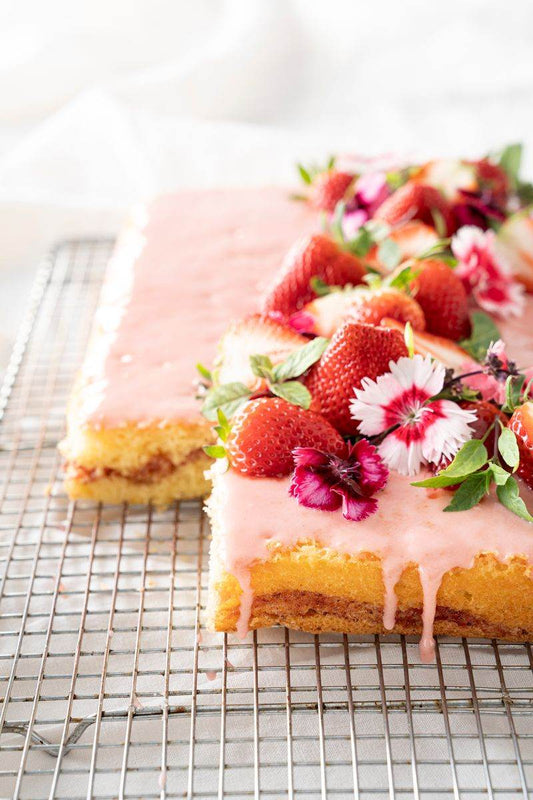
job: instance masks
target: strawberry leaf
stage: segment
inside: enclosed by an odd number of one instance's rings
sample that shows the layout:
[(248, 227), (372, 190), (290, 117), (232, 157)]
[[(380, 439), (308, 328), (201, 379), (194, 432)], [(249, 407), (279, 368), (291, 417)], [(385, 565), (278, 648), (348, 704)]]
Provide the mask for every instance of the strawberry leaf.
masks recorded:
[(282, 383), (272, 383), (269, 388), (273, 394), (293, 404), (301, 407), (305, 409), (309, 409), (311, 402), (311, 395), (309, 391), (303, 384), (298, 381), (289, 381)]
[(529, 522), (533, 522), (533, 517), (529, 512), (524, 502), (519, 494), (519, 488), (516, 480), (510, 475), (505, 484), (498, 486), (496, 490), (499, 501), (509, 510), (516, 515)]
[(226, 442), (229, 436), (231, 429), (231, 427), (227, 418), (220, 407), (217, 410), (217, 417), (219, 425), (215, 427), (215, 431), (221, 441)]
[(443, 487), (452, 485), (465, 480), (484, 466), (488, 460), (488, 453), (484, 444), (479, 439), (471, 439), (464, 444), (458, 452), (454, 459), (448, 467), (440, 472), (437, 476), (421, 481), (411, 484), (418, 487)]
[(348, 248), (351, 253), (362, 258), (366, 256), (375, 243), (374, 237), (367, 227), (364, 225), (359, 228), (355, 237), (348, 242)]
[(516, 188), (519, 181), (519, 175), (522, 158), (523, 146), (519, 143), (515, 143), (505, 147), (499, 157), (498, 164), (506, 173), (509, 179), (512, 189)]
[(231, 382), (211, 389), (207, 394), (202, 407), (202, 413), (208, 420), (217, 421), (217, 413), (220, 408), (226, 418), (231, 418), (241, 405), (249, 399), (252, 393), (247, 386), (239, 382)]
[(471, 334), (469, 338), (461, 340), (458, 344), (475, 360), (482, 363), (485, 358), (488, 350), (491, 344), (501, 338), (499, 329), (488, 315), (483, 312), (474, 312), (471, 316)]
[(205, 366), (200, 363), (196, 363), (196, 368), (201, 377), (205, 379), (208, 383), (212, 383), (212, 375), (211, 371), (206, 368)]
[(464, 480), (459, 488), (455, 492), (450, 504), (443, 509), (447, 512), (454, 512), (467, 510), (478, 504), (487, 493), (490, 485), (490, 476), (488, 471), (484, 471), (474, 473)]
[(505, 402), (501, 409), (507, 413), (513, 413), (517, 406), (521, 404), (522, 400), (522, 390), (526, 379), (525, 375), (509, 375), (506, 380), (505, 387)]
[(380, 262), (384, 264), (386, 268), (390, 271), (397, 267), (401, 260), (401, 251), (397, 243), (393, 240), (389, 238), (385, 238), (379, 245), (377, 255)]
[(300, 176), (305, 185), (310, 185), (312, 182), (312, 178), (310, 173), (303, 165), (298, 163), (297, 168)]
[(446, 236), (447, 230), (447, 226), (444, 218), (441, 212), (436, 208), (431, 208), (431, 214), (436, 232), (440, 239), (442, 239)]
[(290, 354), (284, 361), (273, 368), (273, 382), (278, 383), (300, 376), (320, 358), (330, 341), (323, 337), (316, 337)]
[(501, 431), (498, 438), (498, 449), (503, 459), (507, 465), (515, 471), (519, 464), (520, 456), (516, 437), (513, 431), (509, 427), (504, 427)]
[(339, 291), (341, 287), (337, 286), (332, 286), (326, 283), (324, 280), (317, 276), (313, 276), (309, 282), (310, 287), (315, 294), (320, 297), (325, 296), (335, 291)]
[(225, 448), (221, 445), (208, 445), (203, 447), (204, 451), (209, 457), (217, 459), (226, 457), (226, 452)]
[(415, 276), (412, 267), (405, 267), (399, 271), (396, 275), (390, 277), (386, 282), (388, 286), (395, 288), (401, 291), (409, 291), (411, 283)]

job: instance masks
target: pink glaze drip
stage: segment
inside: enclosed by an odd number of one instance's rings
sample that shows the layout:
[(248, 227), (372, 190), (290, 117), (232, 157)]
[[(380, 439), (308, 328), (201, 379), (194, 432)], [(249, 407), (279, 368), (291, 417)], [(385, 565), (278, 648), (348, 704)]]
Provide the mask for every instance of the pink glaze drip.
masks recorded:
[[(365, 521), (356, 523), (344, 520), (340, 512), (321, 512), (301, 506), (288, 493), (289, 479), (252, 479), (231, 470), (216, 477), (212, 501), (220, 527), (221, 554), (226, 570), (236, 576), (243, 590), (238, 628), (239, 636), (247, 633), (253, 597), (249, 570), (253, 563), (270, 557), (269, 544), (278, 543), (285, 547), (293, 547), (300, 541), (311, 540), (335, 551), (351, 555), (370, 551), (381, 557), (385, 587), (384, 624), (387, 629), (393, 628), (397, 604), (395, 586), (408, 563), (418, 563), (424, 598), (422, 635), (420, 645), (421, 657), (424, 662), (432, 660), (434, 651), (433, 627), (438, 589), (445, 573), (454, 568), (469, 568), (478, 554), (490, 551), (503, 561), (514, 555), (523, 555), (533, 566), (533, 526), (512, 514), (490, 496), (472, 510), (454, 515), (441, 511), (451, 498), (444, 490), (427, 491), (410, 486), (412, 479), (392, 474), (386, 487), (379, 495), (379, 510)], [(533, 506), (532, 493), (525, 489), (529, 507)]]
[(96, 319), (100, 335), (93, 338), (83, 369), (84, 392), (80, 420), (112, 426), (129, 422), (144, 423), (196, 417), (199, 409), (194, 397), (197, 362), (212, 363), (218, 340), (231, 319), (256, 309), (260, 293), (280, 264), (286, 252), (297, 238), (318, 226), (317, 218), (304, 204), (289, 199), (287, 189), (259, 188), (209, 191), (187, 191), (158, 198), (150, 207), (139, 209), (131, 224), (120, 237), (111, 262)]

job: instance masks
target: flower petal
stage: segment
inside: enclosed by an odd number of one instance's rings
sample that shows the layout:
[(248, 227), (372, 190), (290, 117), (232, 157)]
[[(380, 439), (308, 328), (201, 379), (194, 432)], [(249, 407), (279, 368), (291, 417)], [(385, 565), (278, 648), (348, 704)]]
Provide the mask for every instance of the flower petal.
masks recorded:
[(357, 496), (353, 496), (348, 490), (340, 486), (335, 486), (333, 491), (337, 493), (340, 501), (342, 496), (342, 513), (344, 518), (353, 521), (361, 521), (367, 518), (377, 510), (378, 503), (376, 499)]
[(299, 503), (307, 507), (319, 509), (325, 511), (333, 511), (339, 508), (341, 504), (341, 499), (339, 495), (333, 491), (331, 486), (324, 476), (304, 467), (296, 467), (292, 477), (289, 489), (289, 493), (298, 500)]
[(315, 448), (309, 447), (296, 447), (292, 452), (294, 462), (297, 467), (318, 467), (328, 465), (328, 455)]
[(365, 439), (361, 439), (355, 444), (350, 453), (350, 457), (354, 456), (358, 461), (360, 465), (360, 475), (359, 484), (366, 494), (370, 494), (383, 488), (388, 480), (389, 473), (380, 456), (376, 447), (372, 445)]

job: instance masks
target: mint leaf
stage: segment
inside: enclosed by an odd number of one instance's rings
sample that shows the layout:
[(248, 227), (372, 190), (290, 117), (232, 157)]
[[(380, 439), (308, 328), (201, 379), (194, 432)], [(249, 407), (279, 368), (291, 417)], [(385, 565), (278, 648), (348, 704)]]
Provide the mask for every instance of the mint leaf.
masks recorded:
[(467, 510), (478, 504), (488, 491), (490, 483), (490, 476), (488, 471), (484, 471), (474, 473), (464, 480), (460, 487), (456, 491), (450, 504), (443, 509), (447, 512), (454, 512)]
[(283, 383), (274, 383), (269, 386), (271, 392), (277, 396), (305, 409), (309, 409), (311, 402), (311, 395), (308, 389), (299, 381), (288, 381)]
[(501, 168), (505, 171), (509, 179), (512, 189), (516, 189), (519, 181), (519, 175), (522, 158), (523, 146), (519, 143), (515, 143), (505, 147), (503, 151), (501, 152), (498, 163)]
[(400, 248), (396, 242), (389, 238), (385, 238), (380, 244), (378, 248), (377, 256), (380, 262), (384, 264), (386, 268), (391, 271), (397, 267), (401, 260), (401, 252)]
[(505, 387), (505, 402), (502, 408), (503, 411), (507, 413), (513, 413), (517, 406), (521, 404), (522, 390), (526, 379), (525, 375), (509, 375), (506, 380)]
[(440, 487), (449, 486), (464, 480), (473, 473), (482, 468), (488, 462), (488, 453), (484, 444), (479, 439), (471, 439), (463, 445), (449, 466), (433, 478), (427, 479), (423, 481), (415, 482), (412, 485), (419, 487)]
[(317, 337), (290, 354), (283, 362), (275, 366), (273, 370), (273, 378), (274, 382), (281, 382), (301, 375), (320, 358), (330, 341), (323, 337)]
[(208, 383), (212, 383), (212, 375), (211, 371), (206, 368), (205, 366), (200, 363), (196, 363), (196, 368), (201, 377), (205, 379)]
[(252, 393), (247, 386), (239, 382), (231, 382), (211, 389), (207, 394), (202, 407), (202, 413), (208, 420), (217, 421), (217, 413), (220, 408), (226, 418), (231, 418), (240, 406), (250, 398)]
[(297, 164), (297, 168), (300, 176), (303, 181), (306, 185), (310, 185), (312, 182), (312, 178), (308, 170), (301, 164)]
[(273, 365), (271, 360), (267, 355), (255, 354), (249, 357), (250, 365), (252, 371), (255, 376), (269, 380), (273, 380)]
[(518, 446), (515, 434), (510, 428), (504, 427), (501, 431), (498, 438), (498, 449), (505, 463), (515, 471), (518, 467), (520, 458)]
[(226, 452), (225, 448), (221, 445), (209, 445), (203, 447), (203, 448), (207, 455), (211, 457), (216, 459), (221, 458), (226, 458)]
[(505, 484), (496, 488), (497, 496), (500, 502), (509, 510), (516, 515), (529, 522), (533, 522), (533, 517), (529, 512), (524, 502), (519, 494), (519, 488), (517, 482), (511, 475)]
[(489, 316), (483, 312), (476, 312), (471, 315), (471, 335), (468, 339), (464, 339), (459, 342), (459, 346), (463, 348), (474, 360), (481, 362), (485, 359), (487, 351), (491, 344), (501, 338), (500, 332), (497, 326)]
[(510, 473), (498, 464), (492, 461), (489, 465), (489, 469), (490, 475), (495, 484), (499, 486), (504, 485), (510, 477)]

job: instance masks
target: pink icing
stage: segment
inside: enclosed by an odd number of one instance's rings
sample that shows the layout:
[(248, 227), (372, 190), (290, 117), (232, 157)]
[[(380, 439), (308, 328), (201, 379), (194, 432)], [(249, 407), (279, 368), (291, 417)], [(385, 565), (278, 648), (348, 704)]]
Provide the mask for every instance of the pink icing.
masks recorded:
[(517, 317), (508, 316), (505, 320), (495, 319), (497, 325), (501, 333), (503, 339), (506, 345), (506, 351), (509, 357), (515, 360), (519, 368), (526, 369), (533, 366), (533, 336), (532, 332), (533, 310), (533, 295), (528, 294), (525, 298), (525, 304), (523, 313)]
[(278, 267), (287, 250), (299, 236), (316, 228), (318, 219), (303, 203), (290, 200), (287, 190), (276, 188), (188, 191), (157, 198), (149, 208), (141, 208), (120, 238), (110, 265), (96, 318), (100, 335), (93, 338), (83, 369), (84, 389), (80, 419), (111, 426), (131, 422), (141, 423), (197, 417), (198, 406), (194, 398), (195, 366), (197, 362), (211, 363), (217, 342), (231, 318), (255, 309), (260, 292)]
[[(216, 477), (213, 499), (220, 528), (221, 554), (226, 570), (236, 576), (243, 591), (237, 630), (240, 636), (246, 635), (253, 599), (249, 569), (254, 562), (270, 557), (269, 545), (275, 542), (285, 547), (293, 547), (300, 541), (311, 540), (335, 551), (352, 555), (371, 551), (382, 559), (385, 593), (383, 622), (387, 629), (393, 629), (397, 604), (395, 586), (406, 566), (411, 562), (418, 563), (423, 592), (423, 630), (420, 644), (421, 658), (426, 662), (432, 660), (434, 651), (433, 626), (438, 588), (445, 573), (456, 567), (469, 568), (478, 553), (491, 552), (503, 561), (514, 555), (522, 555), (533, 565), (533, 526), (513, 515), (490, 496), (470, 511), (451, 514), (441, 511), (450, 500), (450, 494), (442, 490), (427, 491), (409, 485), (414, 479), (392, 474), (386, 488), (378, 494), (379, 510), (365, 521), (355, 523), (344, 519), (340, 512), (322, 512), (301, 506), (288, 493), (289, 479), (252, 479), (231, 470)], [(533, 507), (533, 493), (525, 489), (527, 506)]]

